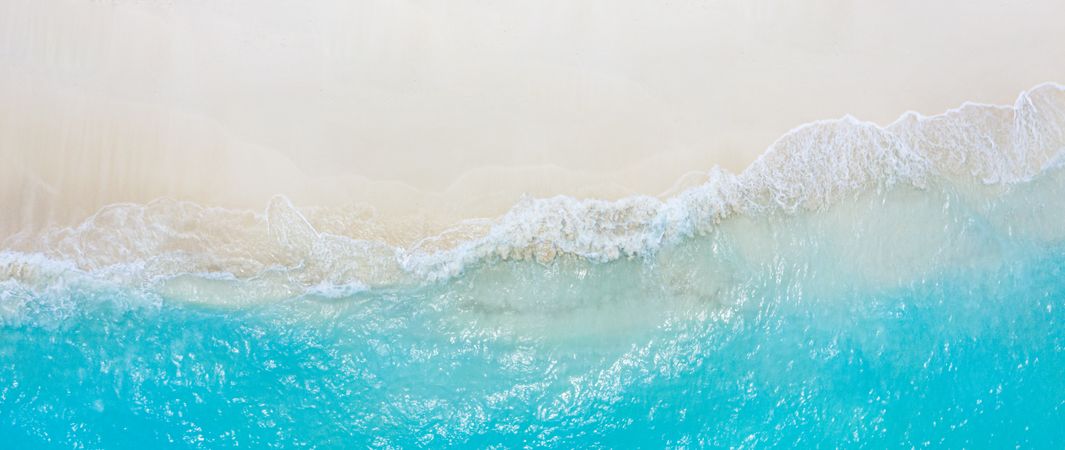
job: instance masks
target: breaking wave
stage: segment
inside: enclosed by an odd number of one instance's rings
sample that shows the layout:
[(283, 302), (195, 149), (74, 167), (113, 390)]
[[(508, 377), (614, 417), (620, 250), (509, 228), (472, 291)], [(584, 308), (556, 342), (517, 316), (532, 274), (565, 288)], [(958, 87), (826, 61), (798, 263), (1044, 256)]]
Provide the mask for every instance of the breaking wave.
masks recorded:
[(0, 433), (13, 448), (214, 448), (244, 446), (256, 448), (518, 448), (865, 447), (1062, 447), (1065, 391), (1065, 183), (1065, 88), (1047, 83), (1021, 95), (1012, 107), (970, 104), (930, 118), (911, 113), (884, 127), (850, 118), (803, 125), (779, 139), (760, 159), (738, 175), (714, 168), (706, 183), (665, 199), (643, 196), (607, 201), (569, 198), (523, 199), (501, 218), (466, 221), (424, 240), (404, 242), (366, 210), (297, 207), (283, 197), (274, 198), (263, 212), (224, 209), (171, 200), (107, 206), (80, 225), (15, 235), (0, 250)]
[(273, 199), (263, 213), (229, 210), (162, 198), (146, 205), (118, 204), (106, 207), (79, 225), (20, 234), (6, 240), (0, 259), (0, 276), (27, 281), (71, 271), (142, 286), (181, 276), (246, 279), (283, 278), (289, 294), (301, 291), (348, 293), (358, 289), (448, 279), (475, 263), (491, 260), (534, 260), (545, 263), (568, 255), (595, 262), (648, 256), (687, 238), (704, 234), (733, 217), (820, 211), (872, 191), (882, 192), (901, 185), (920, 189), (951, 187), (968, 191), (993, 190), (1028, 181), (1058, 166), (1065, 141), (1065, 87), (1045, 83), (1020, 95), (1012, 107), (969, 103), (940, 115), (925, 117), (911, 111), (885, 127), (848, 117), (802, 125), (783, 136), (746, 170), (736, 175), (714, 167), (706, 183), (666, 199), (638, 196), (611, 201), (567, 197), (525, 198), (500, 218), (465, 221), (440, 234), (404, 245), (388, 242), (388, 233), (369, 215), (342, 209), (297, 208), (281, 195)]

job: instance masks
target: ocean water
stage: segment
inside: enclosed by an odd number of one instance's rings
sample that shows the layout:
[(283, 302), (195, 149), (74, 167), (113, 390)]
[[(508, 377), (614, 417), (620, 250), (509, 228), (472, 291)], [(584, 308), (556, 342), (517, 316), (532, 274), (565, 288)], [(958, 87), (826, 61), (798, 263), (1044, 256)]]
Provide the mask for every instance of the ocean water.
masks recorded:
[(78, 226), (21, 234), (6, 241), (0, 259), (0, 445), (9, 448), (788, 448), (792, 447), (939, 448), (1060, 448), (1065, 440), (1065, 174), (1060, 163), (1065, 146), (1065, 88), (1044, 84), (1021, 95), (1013, 106), (968, 105), (934, 117), (907, 114), (886, 128), (848, 118), (805, 125), (782, 137), (761, 159), (740, 175), (714, 169), (708, 183), (667, 199), (636, 197), (610, 202), (567, 198), (525, 199), (503, 218), (462, 223), (448, 232), (407, 246), (347, 233), (370, 225), (343, 212), (298, 207), (279, 196), (262, 212), (232, 211), (171, 200), (108, 207)]

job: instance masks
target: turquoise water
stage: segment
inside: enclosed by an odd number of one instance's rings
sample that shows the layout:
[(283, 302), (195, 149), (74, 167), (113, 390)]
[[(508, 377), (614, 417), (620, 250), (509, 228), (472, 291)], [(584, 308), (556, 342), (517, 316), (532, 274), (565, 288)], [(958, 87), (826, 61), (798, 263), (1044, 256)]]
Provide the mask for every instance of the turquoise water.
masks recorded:
[(666, 199), (632, 197), (612, 202), (562, 197), (524, 200), (501, 218), (463, 223), (439, 236), (404, 246), (364, 238), (371, 224), (344, 212), (301, 209), (279, 196), (262, 213), (226, 210), (170, 200), (107, 207), (78, 226), (15, 235), (0, 248), (0, 448), (854, 448), (1065, 448), (1065, 149), (1065, 87), (1044, 84), (1020, 96), (1013, 108), (969, 104), (939, 116), (906, 115), (886, 128), (848, 118), (803, 126), (783, 137), (743, 174), (710, 171), (707, 183)]
[[(1065, 327), (1065, 246), (1040, 236), (1041, 225), (1022, 233), (1009, 223), (1047, 224), (1055, 230), (1060, 180), (1051, 178), (989, 197), (968, 197), (952, 190), (896, 190), (859, 198), (850, 206), (799, 215), (767, 215), (727, 224), (647, 257), (596, 263), (562, 257), (550, 263), (494, 260), (479, 263), (453, 279), (364, 291), (337, 297), (308, 295), (234, 306), (188, 302), (118, 285), (73, 280), (62, 289), (29, 289), (7, 283), (2, 300), (9, 306), (0, 333), (0, 431), (6, 448), (291, 448), (538, 447), (647, 448), (912, 447), (1053, 448), (1065, 445)], [(916, 231), (941, 244), (908, 248), (899, 238)], [(884, 223), (887, 217), (905, 217), (910, 227)], [(839, 227), (857, 231), (843, 238)]]

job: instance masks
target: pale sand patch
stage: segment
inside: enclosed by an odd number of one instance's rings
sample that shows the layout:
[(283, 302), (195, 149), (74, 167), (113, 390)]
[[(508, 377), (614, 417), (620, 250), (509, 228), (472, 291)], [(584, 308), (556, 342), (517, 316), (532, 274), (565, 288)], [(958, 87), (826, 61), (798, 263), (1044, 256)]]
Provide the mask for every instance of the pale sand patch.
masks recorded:
[(371, 205), (396, 242), (408, 242), (464, 218), (498, 216), (523, 196), (559, 195), (613, 199), (636, 194), (665, 195), (699, 182), (713, 165), (740, 171), (778, 137), (798, 124), (848, 114), (886, 124), (908, 109), (935, 114), (968, 100), (1010, 104), (1019, 92), (1043, 81), (1065, 81), (1065, 3), (1053, 0), (1013, 3), (986, 0), (933, 2), (753, 1), (606, 2), (340, 1), (115, 2), (0, 0), (0, 236), (53, 224), (75, 224), (106, 204), (168, 197), (217, 206), (262, 210), (275, 194), (285, 194), (301, 207)]

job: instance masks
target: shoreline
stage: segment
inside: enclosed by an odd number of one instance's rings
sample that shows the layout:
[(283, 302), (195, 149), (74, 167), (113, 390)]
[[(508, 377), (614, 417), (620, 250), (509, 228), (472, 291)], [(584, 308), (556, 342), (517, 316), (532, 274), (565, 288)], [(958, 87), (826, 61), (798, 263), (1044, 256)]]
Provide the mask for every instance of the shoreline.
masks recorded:
[[(627, 197), (644, 196), (665, 200), (688, 189), (705, 184), (713, 170), (720, 169), (738, 176), (765, 155), (781, 140), (806, 127), (851, 120), (884, 129), (909, 119), (926, 120), (959, 113), (970, 107), (1013, 111), (1016, 102), (997, 104), (967, 101), (934, 115), (908, 110), (886, 124), (876, 124), (849, 116), (804, 123), (779, 136), (770, 146), (753, 156), (725, 153), (649, 156), (613, 172), (573, 170), (555, 165), (478, 167), (459, 174), (445, 189), (435, 191), (397, 180), (381, 181), (354, 174), (343, 176), (310, 176), (279, 152), (240, 141), (221, 130), (206, 126), (228, 143), (221, 155), (193, 155), (174, 159), (173, 149), (164, 145), (156, 153), (185, 167), (177, 173), (155, 163), (155, 158), (130, 158), (135, 164), (127, 165), (125, 175), (136, 176), (132, 188), (120, 183), (102, 184), (112, 192), (79, 189), (78, 183), (100, 184), (104, 176), (86, 177), (85, 172), (69, 179), (69, 165), (55, 164), (47, 156), (37, 161), (39, 170), (26, 170), (35, 163), (29, 152), (4, 155), (5, 160), (15, 162), (0, 169), (8, 193), (30, 191), (30, 195), (5, 198), (7, 209), (21, 211), (0, 221), (0, 243), (18, 234), (78, 225), (108, 206), (126, 204), (147, 205), (160, 200), (187, 202), (206, 208), (220, 208), (259, 213), (278, 196), (285, 197), (301, 210), (330, 209), (381, 229), (371, 239), (405, 247), (419, 240), (438, 235), (463, 222), (498, 219), (527, 197), (543, 199), (561, 195), (577, 200), (616, 201)], [(114, 152), (83, 151), (76, 158), (88, 166), (117, 161)], [(174, 178), (196, 169), (195, 165), (211, 160), (229, 163), (208, 168), (190, 183), (182, 184)], [(1042, 86), (1061, 88), (1061, 84), (1046, 81), (1021, 92), (1021, 97)], [(45, 177), (60, 180), (58, 185), (45, 181)], [(701, 164), (706, 170), (689, 170)], [(229, 189), (205, 190), (228, 185)]]
[[(661, 196), (699, 183), (715, 165), (738, 174), (796, 125), (847, 115), (884, 125), (910, 110), (932, 115), (968, 101), (1005, 105), (1039, 82), (1065, 79), (1065, 60), (1052, 57), (1065, 32), (1055, 18), (1065, 16), (1065, 4), (1046, 0), (1015, 6), (991, 1), (893, 5), (826, 3), (808, 7), (686, 0), (652, 8), (635, 1), (610, 4), (610, 15), (595, 14), (595, 5), (561, 4), (533, 9), (520, 2), (442, 5), (369, 1), (360, 6), (326, 3), (296, 7), (239, 0), (230, 5), (58, 2), (65, 14), (55, 14), (56, 5), (27, 0), (6, 0), (0, 12), (0, 112), (0, 240), (19, 232), (77, 224), (106, 205), (169, 198), (210, 206), (259, 211), (278, 193), (302, 207), (347, 207), (362, 214), (372, 208), (383, 222), (398, 224), (395, 239), (401, 242), (469, 218), (500, 216), (524, 196), (616, 199), (633, 195)], [(947, 26), (933, 18), (964, 10), (965, 15)], [(976, 61), (964, 56), (977, 49), (987, 56)]]

